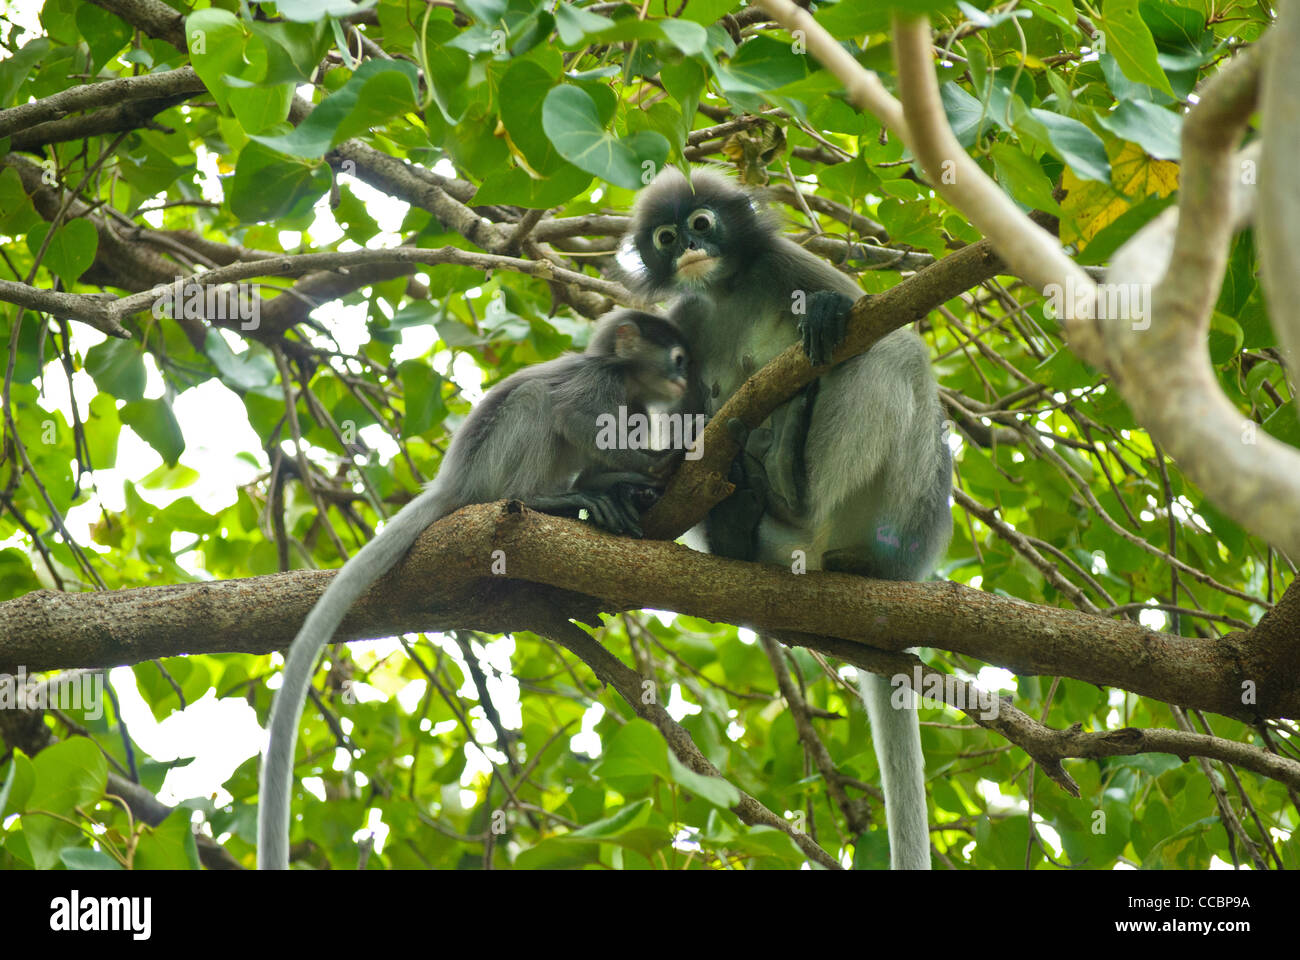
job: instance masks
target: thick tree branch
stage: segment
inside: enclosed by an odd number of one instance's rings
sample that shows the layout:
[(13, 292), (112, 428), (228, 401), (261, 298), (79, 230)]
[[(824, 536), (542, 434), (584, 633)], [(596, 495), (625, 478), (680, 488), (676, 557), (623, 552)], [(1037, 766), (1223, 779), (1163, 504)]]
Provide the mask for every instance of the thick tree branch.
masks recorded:
[(43, 123), (60, 119), (73, 112), (115, 105), (135, 100), (165, 98), (181, 94), (187, 95), (205, 91), (204, 85), (191, 67), (187, 66), (170, 71), (117, 79), (78, 86), (41, 99), (22, 104), (0, 111), (0, 138)]
[[(675, 544), (614, 538), (584, 525), (519, 509), (519, 504), (470, 506), (428, 528), (406, 559), (358, 601), (335, 636), (341, 641), (421, 631), (468, 629), (497, 634), (534, 628), (538, 598), (584, 622), (595, 623), (599, 612), (651, 607), (750, 627), (759, 631), (817, 634), (883, 649), (928, 646), (951, 650), (1025, 674), (1068, 676), (1246, 720), (1300, 714), (1300, 680), (1276, 670), (1276, 662), (1295, 662), (1300, 633), (1296, 618), (1300, 602), (1279, 603), (1265, 631), (1243, 631), (1210, 640), (1182, 637), (1066, 609), (1043, 607), (951, 584), (873, 581), (835, 572), (803, 574), (701, 554)], [(0, 606), (0, 671), (112, 666), (185, 653), (264, 652), (288, 644), (334, 571), (308, 571), (236, 580), (70, 595), (40, 590)], [(507, 559), (509, 580), (487, 574), (498, 549)], [(412, 592), (412, 582), (430, 587)]]

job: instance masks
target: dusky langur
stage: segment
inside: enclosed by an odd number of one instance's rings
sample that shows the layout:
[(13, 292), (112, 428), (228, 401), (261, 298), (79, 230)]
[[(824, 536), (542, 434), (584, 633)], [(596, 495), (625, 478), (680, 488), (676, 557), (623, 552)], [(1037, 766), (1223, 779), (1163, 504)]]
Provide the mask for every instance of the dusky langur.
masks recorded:
[[(616, 532), (638, 534), (640, 495), (663, 482), (658, 474), (677, 454), (646, 448), (635, 438), (624, 445), (607, 443), (611, 432), (601, 427), (625, 407), (629, 421), (639, 413), (643, 423), (651, 409), (683, 411), (698, 400), (690, 388), (689, 350), (677, 328), (660, 316), (621, 309), (600, 319), (584, 353), (568, 355), (518, 371), (492, 388), (454, 434), (435, 479), (340, 570), (303, 623), (287, 654), (281, 687), (274, 699), (269, 726), (269, 742), (261, 771), (258, 858), (261, 869), (287, 869), (294, 748), (307, 690), (319, 656), (353, 602), (401, 559), (428, 525), (466, 505), (513, 498), (550, 513), (586, 509), (594, 523)], [(689, 427), (678, 435), (689, 443)]]
[[(951, 535), (951, 458), (926, 346), (913, 329), (901, 328), (884, 337), (866, 353), (839, 364), (777, 410), (765, 425), (749, 433), (740, 459), (741, 489), (712, 510), (703, 527), (708, 550), (725, 556), (788, 565), (797, 551), (805, 551), (807, 568), (848, 571), (880, 579), (919, 580), (930, 576)], [(665, 168), (638, 197), (618, 258), (630, 284), (652, 301), (675, 295), (669, 314), (687, 338), (708, 414), (713, 415), (745, 380), (799, 337), (812, 363), (825, 363), (844, 336), (849, 308), (863, 293), (851, 279), (780, 234), (779, 222), (755, 197), (718, 172), (696, 168), (688, 180), (675, 168)], [(929, 869), (930, 855), (923, 759), (916, 710), (891, 706), (891, 684), (882, 676), (866, 675), (862, 687), (881, 771), (893, 869)]]

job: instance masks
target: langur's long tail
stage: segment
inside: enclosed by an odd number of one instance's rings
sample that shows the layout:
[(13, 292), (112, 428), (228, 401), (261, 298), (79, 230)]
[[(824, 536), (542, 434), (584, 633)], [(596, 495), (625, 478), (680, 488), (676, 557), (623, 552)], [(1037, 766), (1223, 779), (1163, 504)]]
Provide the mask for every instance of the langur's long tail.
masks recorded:
[(290, 800), (298, 724), (318, 658), (353, 603), (380, 577), (398, 563), (426, 527), (455, 508), (450, 497), (436, 480), (424, 492), (388, 522), (379, 535), (364, 546), (339, 572), (308, 615), (290, 647), (282, 675), (282, 685), (274, 698), (269, 726), (269, 745), (261, 768), (257, 857), (259, 869), (288, 869)]
[(902, 691), (908, 696), (907, 705), (897, 708), (891, 701), (895, 691), (886, 677), (867, 673), (860, 683), (871, 726), (871, 733), (881, 773), (892, 869), (930, 870), (930, 846), (924, 778), (924, 759), (920, 743), (919, 720), (910, 689)]

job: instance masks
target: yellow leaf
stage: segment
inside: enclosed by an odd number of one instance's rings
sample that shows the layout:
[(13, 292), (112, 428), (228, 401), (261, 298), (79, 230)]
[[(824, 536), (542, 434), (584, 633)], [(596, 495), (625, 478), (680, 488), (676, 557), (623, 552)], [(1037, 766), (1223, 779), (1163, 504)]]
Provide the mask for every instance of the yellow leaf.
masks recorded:
[(1177, 190), (1179, 169), (1177, 163), (1152, 159), (1134, 143), (1124, 142), (1116, 155), (1111, 157), (1112, 185), (1080, 179), (1067, 168), (1063, 172), (1062, 185), (1068, 192), (1061, 206), (1068, 215), (1061, 222), (1062, 242), (1076, 242), (1081, 251), (1093, 237), (1135, 205), (1151, 196), (1164, 197)]

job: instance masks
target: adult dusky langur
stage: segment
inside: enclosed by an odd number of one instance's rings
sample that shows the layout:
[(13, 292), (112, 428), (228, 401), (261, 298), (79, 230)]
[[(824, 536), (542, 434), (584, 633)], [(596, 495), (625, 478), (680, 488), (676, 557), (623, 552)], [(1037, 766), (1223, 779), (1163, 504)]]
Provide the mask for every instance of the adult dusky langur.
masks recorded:
[(657, 315), (621, 309), (601, 318), (592, 334), (585, 353), (568, 355), (518, 371), (492, 388), (456, 431), (435, 479), (340, 570), (305, 620), (288, 651), (281, 686), (272, 705), (267, 752), (261, 769), (258, 860), (261, 869), (287, 869), (294, 751), (299, 721), (316, 661), (351, 605), (403, 557), (428, 525), (465, 505), (515, 498), (536, 509), (550, 511), (588, 510), (593, 522), (615, 532), (639, 534), (638, 494), (662, 481), (654, 475), (676, 454), (608, 443), (603, 417), (644, 416), (653, 408), (677, 408), (693, 402), (687, 347), (675, 326)]
[[(704, 525), (709, 550), (726, 556), (789, 565), (796, 550), (805, 552), (808, 568), (847, 571), (885, 580), (919, 580), (929, 577), (951, 534), (951, 458), (927, 349), (915, 331), (903, 327), (882, 338), (868, 352), (839, 364), (775, 412), (765, 425), (749, 434), (741, 459), (744, 487), (712, 510)], [(669, 312), (688, 340), (710, 416), (754, 373), (798, 337), (813, 364), (825, 363), (844, 336), (849, 308), (863, 292), (846, 276), (780, 234), (779, 222), (755, 197), (718, 172), (696, 168), (689, 180), (675, 168), (665, 168), (638, 197), (619, 259), (631, 285), (652, 301), (676, 295)], [(930, 850), (923, 760), (916, 709), (892, 707), (890, 681), (869, 673), (861, 683), (881, 772), (893, 869), (929, 869)]]

